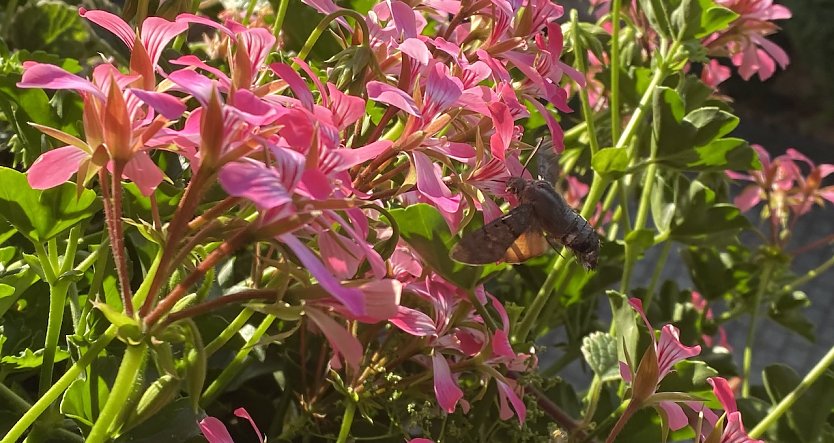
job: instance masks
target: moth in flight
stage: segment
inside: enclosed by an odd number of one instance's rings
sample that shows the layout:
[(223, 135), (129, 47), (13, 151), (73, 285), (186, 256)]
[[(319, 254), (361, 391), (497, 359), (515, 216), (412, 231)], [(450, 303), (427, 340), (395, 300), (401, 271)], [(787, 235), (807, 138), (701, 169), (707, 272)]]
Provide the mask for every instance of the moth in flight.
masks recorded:
[(519, 177), (514, 177), (507, 180), (507, 190), (518, 197), (519, 205), (497, 219), (472, 232), (467, 233), (451, 250), (450, 255), (454, 260), (467, 264), (480, 265), (503, 261), (511, 263), (519, 263), (546, 252), (548, 243), (557, 242), (571, 250), (582, 265), (591, 270), (596, 268), (599, 255), (600, 240), (594, 228), (577, 212), (570, 206), (547, 180), (532, 180)]

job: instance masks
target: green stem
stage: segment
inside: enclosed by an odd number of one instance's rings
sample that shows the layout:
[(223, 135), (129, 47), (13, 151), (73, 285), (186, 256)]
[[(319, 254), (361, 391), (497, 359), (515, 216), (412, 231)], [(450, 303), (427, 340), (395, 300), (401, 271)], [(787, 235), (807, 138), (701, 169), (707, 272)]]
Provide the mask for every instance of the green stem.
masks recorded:
[(244, 308), (230, 324), (213, 340), (205, 347), (206, 356), (211, 356), (230, 340), (245, 325), (248, 320), (254, 313), (254, 311), (248, 308)]
[(115, 337), (118, 329), (114, 326), (110, 326), (90, 347), (88, 351), (59, 378), (31, 407), (14, 425), (8, 432), (0, 443), (13, 443), (18, 441), (24, 433), (51, 404), (60, 397), (69, 386), (81, 373)]
[(52, 384), (52, 380), (55, 356), (57, 351), (64, 314), (66, 302), (66, 298), (69, 287), (69, 281), (63, 280), (50, 287), (49, 309), (42, 365), (40, 370), (39, 389), (39, 395), (43, 395), (49, 388)]
[(22, 398), (4, 384), (0, 383), (0, 397), (5, 397), (5, 404), (10, 406), (16, 409), (21, 413), (25, 413), (31, 406)]
[(86, 443), (97, 443), (107, 441), (111, 436), (111, 427), (117, 419), (121, 415), (141, 377), (141, 373), (148, 347), (142, 343), (137, 345), (128, 345), (125, 352), (111, 391), (101, 413), (92, 428), (87, 438)]
[(620, 68), (620, 46), (619, 42), (620, 22), (621, 0), (613, 0), (610, 11), (612, 24), (610, 58), (610, 91), (609, 98), (610, 102), (609, 106), (611, 118), (611, 128), (612, 140), (617, 140), (620, 135), (621, 114), (620, 105), (620, 84), (619, 80)]
[(755, 439), (759, 438), (763, 433), (776, 423), (781, 416), (790, 409), (793, 404), (825, 373), (834, 363), (834, 346), (827, 353), (808, 373), (801, 382), (772, 409), (765, 418), (752, 429), (749, 433), (750, 438)]
[(834, 266), (834, 256), (832, 256), (822, 264), (811, 270), (782, 287), (782, 293), (788, 293), (818, 277), (824, 272), (833, 266)]
[(49, 254), (41, 243), (34, 241), (33, 243), (35, 250), (37, 256), (41, 265), (46, 281), (49, 285), (53, 285), (57, 279), (56, 273), (58, 269), (53, 264)]
[[(597, 137), (593, 112), (590, 103), (587, 88), (578, 87), (584, 121), (586, 122), (587, 126), (590, 146), (592, 155), (596, 154), (599, 150), (599, 143)], [(579, 36), (578, 13), (576, 9), (572, 9), (570, 14), (574, 51), (577, 68), (581, 73), (587, 75), (586, 55)]]
[(365, 17), (357, 11), (347, 9), (343, 9), (332, 13), (325, 16), (311, 33), (304, 45), (298, 54), (298, 59), (305, 60), (321, 35), (335, 19), (344, 16), (353, 17), (357, 25), (361, 28), (363, 35), (363, 45), (368, 47), (370, 35), (368, 26), (365, 21)]
[(263, 319), (261, 323), (244, 345), (237, 353), (231, 363), (227, 365), (216, 379), (206, 389), (201, 397), (200, 404), (205, 407), (207, 405), (212, 403), (223, 390), (238, 374), (243, 367), (248, 355), (274, 321), (274, 316), (268, 315)]
[[(111, 325), (106, 331), (93, 342), (89, 349), (50, 387), (12, 427), (0, 443), (14, 443), (18, 441), (26, 430), (41, 416), (46, 409), (66, 391), (72, 382), (76, 380), (81, 373), (117, 335), (118, 329), (115, 325)], [(159, 253), (152, 263), (144, 280), (134, 297), (134, 301), (139, 303), (147, 297), (152, 278), (158, 270), (160, 259)]]
[[(70, 231), (63, 260), (61, 262), (58, 268), (60, 274), (66, 273), (72, 269), (75, 259), (78, 244), (80, 239), (81, 227), (77, 225), (70, 229)], [(85, 262), (92, 264), (93, 261), (85, 260)]]
[(755, 295), (750, 327), (748, 333), (743, 356), (742, 394), (745, 398), (749, 396), (750, 390), (750, 374), (752, 363), (753, 346), (755, 342), (760, 310), (763, 296), (770, 282), (774, 266), (774, 264), (769, 260), (764, 263), (764, 266)]
[(356, 403), (351, 399), (346, 399), (347, 404), (345, 408), (344, 414), (342, 420), (340, 431), (336, 443), (346, 443), (349, 436), (352, 425), (354, 418), (356, 407)]
[(583, 425), (587, 425), (591, 423), (595, 414), (603, 385), (601, 378), (597, 374), (593, 379), (587, 395), (587, 407), (582, 422)]
[(289, 0), (280, 0), (273, 25), (272, 32), (276, 39), (278, 41), (281, 30), (282, 30), (288, 7)]

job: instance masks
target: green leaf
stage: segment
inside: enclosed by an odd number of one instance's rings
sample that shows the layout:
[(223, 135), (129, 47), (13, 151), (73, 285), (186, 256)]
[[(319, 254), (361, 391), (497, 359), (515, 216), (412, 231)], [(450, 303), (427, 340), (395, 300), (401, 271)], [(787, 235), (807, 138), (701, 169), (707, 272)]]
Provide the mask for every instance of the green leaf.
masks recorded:
[[(803, 443), (817, 442), (825, 426), (834, 404), (834, 374), (827, 372), (814, 382), (786, 413), (788, 425), (799, 437)], [(775, 405), (797, 387), (801, 379), (795, 371), (786, 365), (775, 364), (765, 368), (763, 372), (763, 382), (771, 401)]]
[(10, 168), (0, 167), (0, 217), (4, 218), (29, 239), (36, 242), (43, 242), (52, 238), (99, 211), (99, 202), (94, 191), (84, 189), (77, 198), (75, 185), (68, 183), (43, 191), (35, 190), (30, 187), (24, 174)]
[(581, 351), (586, 361), (597, 376), (603, 381), (617, 379), (620, 375), (617, 354), (617, 345), (616, 338), (609, 334), (598, 331), (585, 336), (582, 340)]
[[(43, 362), (43, 348), (36, 351), (26, 348), (23, 351), (16, 355), (8, 355), (0, 358), (0, 366), (5, 366), (3, 370), (18, 370), (36, 368), (40, 367)], [(54, 362), (59, 362), (69, 358), (69, 353), (62, 349), (57, 349)]]
[(70, 386), (64, 394), (60, 404), (60, 412), (68, 417), (79, 421), (87, 426), (91, 427), (96, 417), (93, 411), (93, 402), (91, 398), (91, 391), (97, 392), (97, 407), (103, 406), (106, 402), (109, 392), (109, 388), (106, 381), (101, 377), (96, 377), (97, 389), (92, 389), (89, 384), (90, 382), (87, 378), (74, 380)]
[(733, 237), (741, 230), (750, 227), (750, 222), (735, 205), (728, 203), (716, 203), (716, 193), (697, 180), (693, 180), (690, 185), (688, 193), (685, 195), (686, 201), (681, 201), (678, 205), (678, 212), (672, 224), (670, 238), (683, 243), (694, 244), (702, 244), (709, 241), (726, 244), (729, 238)]
[(449, 257), (450, 248), (458, 241), (452, 235), (445, 220), (435, 208), (427, 204), (420, 203), (404, 208), (394, 209), (390, 211), (391, 216), (396, 220), (402, 239), (408, 243), (432, 269), (445, 279), (463, 288), (472, 289), (479, 283), (484, 275), (497, 267), (495, 266), (469, 266), (456, 262)]
[(674, 27), (680, 37), (684, 40), (696, 38), (701, 38), (714, 32), (725, 29), (727, 25), (739, 16), (730, 10), (719, 6), (712, 0), (683, 0), (680, 5), (672, 14), (672, 19)]
[(630, 362), (636, 368), (638, 356), (636, 351), (640, 332), (635, 317), (635, 312), (628, 303), (626, 296), (616, 291), (610, 290), (606, 292), (610, 301), (613, 313), (613, 322), (615, 326), (618, 352), (617, 361)]
[(637, 230), (630, 231), (625, 237), (624, 240), (626, 244), (628, 253), (638, 255), (642, 253), (654, 245), (654, 231), (647, 229), (641, 229)]
[(652, 190), (651, 199), (651, 206), (652, 218), (655, 225), (659, 232), (664, 233), (670, 229), (673, 218), (677, 209), (676, 204), (677, 197), (676, 192), (676, 183), (670, 184), (662, 175), (658, 175), (655, 180), (655, 184)]
[(808, 319), (805, 313), (805, 309), (809, 307), (811, 303), (806, 294), (800, 291), (795, 291), (783, 295), (777, 300), (772, 303), (768, 311), (769, 317), (787, 329), (797, 333), (811, 342), (815, 342), (815, 335), (816, 325)]
[(118, 337), (124, 341), (131, 343), (136, 343), (140, 341), (142, 335), (139, 321), (126, 315), (123, 311), (118, 311), (107, 304), (96, 301), (92, 301), (93, 306), (100, 311), (106, 317), (109, 322), (118, 328)]
[(626, 171), (628, 167), (628, 152), (624, 149), (610, 147), (599, 150), (592, 158), (592, 168), (598, 173), (611, 179), (616, 179), (622, 176)]

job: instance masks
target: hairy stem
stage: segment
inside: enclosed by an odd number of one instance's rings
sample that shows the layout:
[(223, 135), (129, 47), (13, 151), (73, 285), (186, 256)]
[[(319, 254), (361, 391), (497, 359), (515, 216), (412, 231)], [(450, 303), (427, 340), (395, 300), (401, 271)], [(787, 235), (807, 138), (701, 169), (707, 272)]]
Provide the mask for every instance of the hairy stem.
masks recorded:
[(121, 414), (135, 388), (139, 382), (146, 355), (147, 347), (144, 343), (137, 345), (129, 345), (126, 349), (110, 394), (98, 418), (94, 424), (87, 438), (87, 443), (97, 443), (107, 441), (111, 436), (111, 426)]

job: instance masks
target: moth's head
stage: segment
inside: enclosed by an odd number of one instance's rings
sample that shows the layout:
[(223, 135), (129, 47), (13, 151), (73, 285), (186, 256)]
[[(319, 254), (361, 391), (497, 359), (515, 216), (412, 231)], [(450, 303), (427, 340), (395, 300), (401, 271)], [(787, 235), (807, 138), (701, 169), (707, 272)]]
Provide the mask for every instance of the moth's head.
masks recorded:
[(517, 196), (519, 196), (528, 185), (528, 181), (526, 179), (519, 177), (512, 177), (507, 180), (506, 187), (507, 191)]

